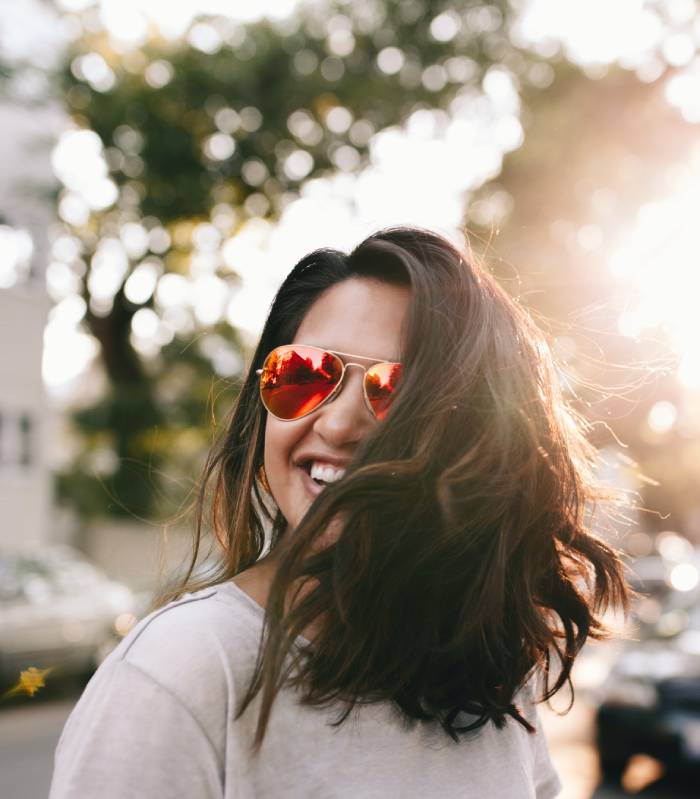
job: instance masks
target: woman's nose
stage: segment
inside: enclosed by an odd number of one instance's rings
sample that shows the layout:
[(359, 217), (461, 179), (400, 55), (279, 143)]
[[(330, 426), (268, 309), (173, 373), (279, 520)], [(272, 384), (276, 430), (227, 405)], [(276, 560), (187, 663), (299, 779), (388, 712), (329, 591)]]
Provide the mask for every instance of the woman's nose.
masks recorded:
[(344, 444), (355, 443), (362, 439), (371, 426), (373, 418), (365, 402), (363, 385), (364, 371), (361, 367), (350, 364), (346, 367), (345, 377), (335, 396), (320, 409), (313, 428), (333, 446), (339, 447)]

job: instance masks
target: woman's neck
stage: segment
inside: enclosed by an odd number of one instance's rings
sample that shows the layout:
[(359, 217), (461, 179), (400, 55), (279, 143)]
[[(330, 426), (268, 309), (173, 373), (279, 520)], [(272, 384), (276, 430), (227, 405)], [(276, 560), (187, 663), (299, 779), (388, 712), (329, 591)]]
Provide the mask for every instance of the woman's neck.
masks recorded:
[(233, 579), (234, 583), (259, 604), (262, 608), (266, 608), (270, 587), (275, 573), (276, 565), (271, 554), (253, 564), (254, 565), (236, 575)]
[[(278, 560), (276, 553), (270, 553), (251, 567), (236, 575), (233, 579), (234, 583), (264, 609), (266, 609), (271, 585), (276, 572)], [(301, 634), (311, 642), (320, 629), (317, 619), (311, 624)], [(311, 584), (299, 591), (300, 599), (311, 589)]]

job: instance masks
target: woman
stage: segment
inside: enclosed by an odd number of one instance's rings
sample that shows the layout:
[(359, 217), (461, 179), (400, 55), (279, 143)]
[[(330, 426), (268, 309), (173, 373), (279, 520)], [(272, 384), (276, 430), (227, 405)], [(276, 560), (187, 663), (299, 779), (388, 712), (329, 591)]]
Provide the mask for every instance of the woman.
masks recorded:
[[(395, 226), (369, 236), (348, 255), (326, 248), (299, 261), (278, 291), (226, 433), (209, 457), (200, 486), (193, 562), (182, 584), (161, 599), (100, 666), (67, 722), (57, 749), (51, 797), (426, 797), (556, 797), (561, 787), (541, 731), (535, 702), (560, 690), (585, 639), (608, 635), (596, 613), (612, 604), (627, 608), (628, 594), (618, 553), (585, 530), (584, 504), (616, 496), (594, 485), (590, 468), (595, 454), (577, 417), (562, 399), (546, 341), (523, 309), (484, 270), (469, 262), (450, 242), (428, 230)], [(191, 579), (208, 508), (219, 561), (214, 575)], [(559, 672), (550, 687), (551, 655)]]

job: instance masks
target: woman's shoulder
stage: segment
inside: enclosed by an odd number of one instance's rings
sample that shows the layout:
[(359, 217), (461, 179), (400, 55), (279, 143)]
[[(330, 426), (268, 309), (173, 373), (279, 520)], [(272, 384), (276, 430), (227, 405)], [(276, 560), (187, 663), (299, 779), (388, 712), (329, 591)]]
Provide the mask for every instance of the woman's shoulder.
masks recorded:
[(57, 747), (51, 796), (133, 796), (137, 778), (143, 796), (219, 796), (225, 757), (229, 714), (247, 677), (248, 662), (254, 663), (261, 624), (254, 607), (248, 606), (244, 598), (225, 586), (213, 586), (178, 598), (142, 618), (98, 667), (69, 716)]
[(202, 639), (214, 632), (244, 635), (251, 631), (258, 634), (264, 611), (231, 580), (192, 592), (188, 592), (152, 611), (138, 621), (120, 644), (120, 648), (130, 652), (138, 649), (140, 644), (151, 638), (176, 634), (183, 638), (193, 636)]
[(263, 611), (233, 583), (225, 583), (185, 594), (148, 614), (140, 620), (109, 655), (100, 668), (123, 662), (140, 671), (173, 693), (193, 697), (205, 686), (210, 692), (217, 686), (229, 693), (254, 664), (261, 633)]

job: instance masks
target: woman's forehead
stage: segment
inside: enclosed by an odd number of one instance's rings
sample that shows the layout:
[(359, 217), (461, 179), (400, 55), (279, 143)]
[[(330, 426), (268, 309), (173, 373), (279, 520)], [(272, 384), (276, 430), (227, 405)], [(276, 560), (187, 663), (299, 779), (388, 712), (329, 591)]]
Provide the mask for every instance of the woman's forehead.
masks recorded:
[(399, 361), (402, 349), (403, 327), (410, 299), (410, 288), (363, 278), (352, 278), (336, 285), (325, 291), (312, 305), (303, 319), (294, 338), (293, 343), (310, 345), (384, 361)]
[(294, 343), (294, 346), (303, 347), (312, 347), (325, 352), (329, 352), (340, 357), (346, 363), (354, 361), (381, 362), (397, 362), (401, 359), (395, 358), (388, 358), (380, 356), (372, 356), (363, 354), (349, 353), (342, 351), (320, 344), (311, 343), (306, 341), (299, 341)]

